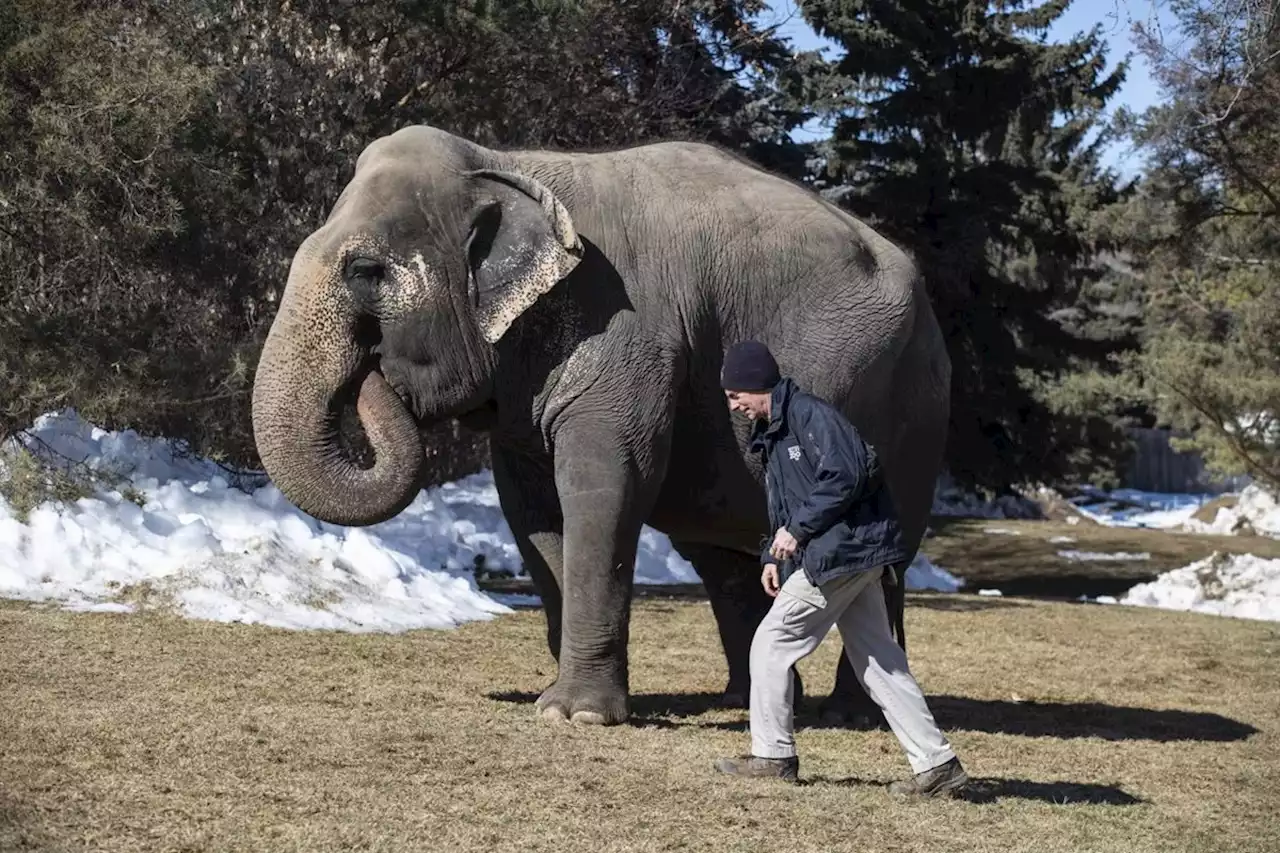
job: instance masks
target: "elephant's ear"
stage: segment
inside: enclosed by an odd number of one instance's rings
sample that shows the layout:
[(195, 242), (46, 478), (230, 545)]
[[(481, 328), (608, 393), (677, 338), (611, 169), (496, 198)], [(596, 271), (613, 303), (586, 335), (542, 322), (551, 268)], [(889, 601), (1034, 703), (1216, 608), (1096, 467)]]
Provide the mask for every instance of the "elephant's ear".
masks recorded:
[(466, 174), (484, 183), (494, 196), (476, 214), (466, 248), (472, 300), (477, 310), (482, 335), (490, 344), (498, 341), (517, 317), (570, 272), (581, 260), (583, 249), (568, 211), (546, 186), (527, 176), (497, 170), (475, 170)]

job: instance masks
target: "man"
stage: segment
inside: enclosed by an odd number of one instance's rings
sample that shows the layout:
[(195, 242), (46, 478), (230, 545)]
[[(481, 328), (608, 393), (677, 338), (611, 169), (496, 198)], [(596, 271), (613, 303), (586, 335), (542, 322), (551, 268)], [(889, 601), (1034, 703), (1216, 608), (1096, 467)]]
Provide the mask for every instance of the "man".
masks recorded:
[(729, 774), (797, 780), (798, 763), (793, 730), (791, 669), (816, 649), (833, 625), (839, 628), (845, 651), (862, 686), (880, 708), (906, 754), (915, 775), (889, 785), (894, 795), (927, 796), (955, 793), (969, 778), (934, 720), (900, 646), (893, 639), (879, 581), (885, 568), (906, 559), (896, 514), (873, 451), (844, 416), (830, 404), (800, 390), (790, 378), (781, 378), (775, 358), (763, 344), (751, 341), (734, 345), (726, 354), (721, 378), (730, 409), (753, 419), (752, 449), (764, 455), (771, 530), (762, 554), (762, 585), (775, 601), (755, 633), (750, 654), (750, 756), (717, 760), (716, 769)]

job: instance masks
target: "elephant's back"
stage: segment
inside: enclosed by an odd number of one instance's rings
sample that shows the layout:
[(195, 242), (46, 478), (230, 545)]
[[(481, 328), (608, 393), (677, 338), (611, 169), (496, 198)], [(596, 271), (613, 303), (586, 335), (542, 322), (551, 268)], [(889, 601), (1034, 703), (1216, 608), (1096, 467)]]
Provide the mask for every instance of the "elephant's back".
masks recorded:
[(916, 319), (917, 311), (930, 311), (911, 259), (888, 239), (806, 187), (771, 174), (715, 146), (700, 143), (663, 142), (570, 160), (572, 172), (546, 170), (547, 178), (563, 184), (579, 231), (595, 242), (618, 271), (641, 322), (656, 334), (683, 346), (697, 366), (708, 371), (701, 393), (717, 393), (720, 354), (736, 340), (757, 339), (771, 346), (783, 368), (810, 389), (852, 412), (888, 399), (894, 364), (913, 337), (928, 332)]
[(915, 267), (905, 253), (871, 228), (806, 188), (767, 173), (713, 146), (690, 143), (660, 143), (593, 157), (594, 164), (575, 163), (573, 211), (585, 236), (597, 243), (624, 279), (637, 312), (656, 335), (680, 343), (687, 361), (673, 438), (670, 479), (651, 521), (686, 536), (703, 535), (724, 544), (750, 542), (761, 524), (762, 496), (759, 467), (746, 451), (746, 427), (728, 414), (718, 378), (724, 350), (737, 340), (756, 339), (770, 345), (783, 371), (813, 393), (834, 403), (896, 462), (909, 449), (896, 436), (915, 431), (915, 421), (937, 418), (928, 406), (900, 407), (902, 384), (924, 368), (912, 363), (933, 350), (931, 313)]

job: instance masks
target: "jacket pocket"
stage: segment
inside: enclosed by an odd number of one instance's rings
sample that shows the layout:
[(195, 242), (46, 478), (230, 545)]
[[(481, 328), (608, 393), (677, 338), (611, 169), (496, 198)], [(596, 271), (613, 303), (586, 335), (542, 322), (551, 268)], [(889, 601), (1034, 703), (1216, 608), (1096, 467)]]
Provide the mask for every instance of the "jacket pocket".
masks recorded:
[(844, 519), (840, 519), (828, 529), (807, 543), (804, 555), (804, 564), (816, 572), (822, 572), (839, 565), (856, 560), (864, 548), (849, 523)]

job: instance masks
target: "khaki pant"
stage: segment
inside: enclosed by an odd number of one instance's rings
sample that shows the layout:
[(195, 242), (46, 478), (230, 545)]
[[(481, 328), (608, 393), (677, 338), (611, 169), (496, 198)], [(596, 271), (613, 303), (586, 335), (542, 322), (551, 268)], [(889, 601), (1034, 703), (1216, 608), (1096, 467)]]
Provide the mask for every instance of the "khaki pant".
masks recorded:
[(882, 710), (887, 721), (902, 746), (915, 773), (931, 769), (956, 757), (949, 743), (935, 723), (919, 686), (909, 671), (906, 656), (892, 636), (879, 582), (883, 568), (841, 577), (818, 588), (809, 583), (803, 571), (798, 570), (786, 581), (754, 635), (750, 656), (751, 683), (750, 722), (753, 755), (770, 759), (796, 756), (793, 727), (791, 667), (816, 650), (833, 625), (838, 627), (847, 654), (860, 683)]

